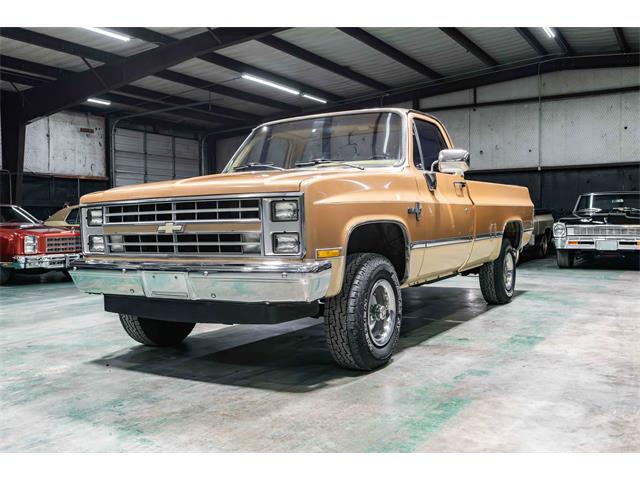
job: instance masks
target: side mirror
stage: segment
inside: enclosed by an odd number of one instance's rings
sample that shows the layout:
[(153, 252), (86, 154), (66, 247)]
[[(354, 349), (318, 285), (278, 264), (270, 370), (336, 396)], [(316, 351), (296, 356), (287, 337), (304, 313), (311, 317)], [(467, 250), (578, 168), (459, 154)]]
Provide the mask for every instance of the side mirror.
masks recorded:
[(443, 173), (457, 173), (464, 174), (469, 168), (470, 159), (469, 158), (469, 152), (463, 149), (444, 149), (439, 152), (438, 161), (432, 165), (432, 169), (437, 164), (439, 171)]

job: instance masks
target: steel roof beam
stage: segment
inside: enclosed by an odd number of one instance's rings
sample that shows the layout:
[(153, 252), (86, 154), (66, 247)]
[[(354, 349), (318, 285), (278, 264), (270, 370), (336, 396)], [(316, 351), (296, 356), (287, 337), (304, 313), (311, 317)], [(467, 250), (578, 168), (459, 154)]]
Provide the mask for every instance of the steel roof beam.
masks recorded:
[(440, 30), (486, 65), (493, 67), (500, 65), (497, 61), (461, 32), (460, 29), (448, 27), (441, 27)]
[(553, 27), (553, 31), (555, 35), (554, 39), (556, 43), (560, 48), (562, 50), (563, 54), (571, 56), (575, 55), (576, 53), (575, 51), (568, 42), (558, 27)]
[(629, 45), (626, 39), (622, 28), (618, 27), (614, 27), (613, 30), (616, 37), (617, 42), (621, 52), (623, 53), (627, 53), (631, 50), (630, 49)]
[[(125, 57), (78, 44), (21, 28), (0, 28), (0, 36), (31, 44), (52, 50), (106, 63), (125, 59)], [(295, 113), (301, 111), (298, 107), (279, 101), (234, 89), (226, 86), (213, 84), (204, 80), (175, 72), (171, 70), (153, 73), (154, 76), (195, 88), (203, 89), (211, 92), (249, 102)]]
[[(207, 53), (196, 58), (239, 73), (245, 73), (260, 77), (273, 82), (295, 88), (303, 92), (323, 98), (330, 101), (338, 101), (343, 100), (343, 98), (322, 89), (317, 88), (278, 74), (256, 67), (247, 64), (216, 53)], [(115, 28), (120, 32), (148, 42), (152, 42), (161, 45), (169, 45), (178, 41), (170, 36), (164, 35), (145, 28)], [(216, 36), (220, 28), (210, 29), (210, 35)]]
[[(23, 60), (8, 56), (0, 55), (0, 65), (25, 72), (40, 75), (54, 79), (63, 78), (76, 72), (68, 70)], [(140, 87), (129, 85), (117, 89), (119, 92), (133, 96), (158, 101), (170, 105), (189, 105), (194, 103), (195, 101), (191, 99), (174, 95), (170, 95)], [(247, 121), (256, 121), (259, 117), (248, 113), (233, 109), (212, 105), (199, 105), (187, 107), (191, 109), (207, 113), (217, 121), (229, 119)], [(33, 76), (34, 80), (28, 85), (33, 86), (41, 85), (47, 82), (38, 82), (39, 78)], [(196, 119), (202, 119), (199, 115)]]
[(544, 47), (531, 32), (528, 28), (524, 27), (516, 27), (515, 29), (520, 35), (529, 45), (533, 49), (535, 50), (537, 54), (541, 56), (545, 56), (549, 54), (549, 53)]
[(344, 27), (337, 30), (339, 30), (382, 54), (430, 79), (438, 79), (443, 77), (441, 74), (430, 68), (371, 34), (360, 28)]
[(374, 89), (382, 91), (389, 90), (389, 86), (374, 79), (353, 70), (348, 67), (340, 65), (334, 62), (272, 35), (261, 38), (259, 42), (301, 60), (323, 69)]

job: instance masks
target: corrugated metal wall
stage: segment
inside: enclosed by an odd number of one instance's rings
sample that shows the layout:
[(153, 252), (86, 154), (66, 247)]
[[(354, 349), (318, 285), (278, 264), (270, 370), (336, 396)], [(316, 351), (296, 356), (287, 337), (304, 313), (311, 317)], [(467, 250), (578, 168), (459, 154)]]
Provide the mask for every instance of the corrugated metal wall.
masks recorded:
[(182, 178), (197, 176), (201, 174), (201, 167), (199, 141), (195, 140), (128, 129), (117, 128), (115, 133), (114, 152), (114, 172), (113, 185), (117, 186)]

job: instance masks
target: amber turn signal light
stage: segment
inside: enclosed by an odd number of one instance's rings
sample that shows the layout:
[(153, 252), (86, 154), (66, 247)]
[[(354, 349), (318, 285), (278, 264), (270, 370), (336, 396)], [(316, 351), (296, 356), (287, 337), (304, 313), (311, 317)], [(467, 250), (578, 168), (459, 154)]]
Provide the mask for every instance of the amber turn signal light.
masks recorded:
[(316, 258), (321, 259), (332, 258), (340, 256), (341, 252), (341, 248), (335, 248), (333, 249), (320, 249), (316, 250)]

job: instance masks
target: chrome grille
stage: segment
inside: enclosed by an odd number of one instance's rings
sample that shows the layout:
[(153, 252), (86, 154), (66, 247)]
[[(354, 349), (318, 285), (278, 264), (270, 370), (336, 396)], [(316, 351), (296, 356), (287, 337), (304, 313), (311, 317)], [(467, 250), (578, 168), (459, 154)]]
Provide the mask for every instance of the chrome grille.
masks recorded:
[(576, 225), (572, 226), (567, 226), (567, 235), (588, 236), (631, 236), (635, 237), (640, 236), (640, 226), (601, 225)]
[(132, 223), (136, 224), (175, 221), (198, 222), (220, 222), (250, 220), (256, 221), (260, 219), (260, 199), (221, 199), (217, 200), (174, 201), (106, 206), (106, 212), (105, 225)]
[[(152, 254), (169, 254), (184, 255), (193, 254), (226, 255), (261, 254), (261, 234), (257, 232), (248, 232), (246, 233), (213, 233), (175, 234), (171, 235), (161, 234), (154, 234), (112, 235), (108, 236), (108, 249), (113, 254), (121, 253)], [(114, 250), (114, 245), (121, 245), (124, 250), (119, 252)]]
[(70, 253), (79, 252), (81, 248), (81, 243), (80, 236), (67, 236), (63, 237), (46, 237), (46, 253)]

